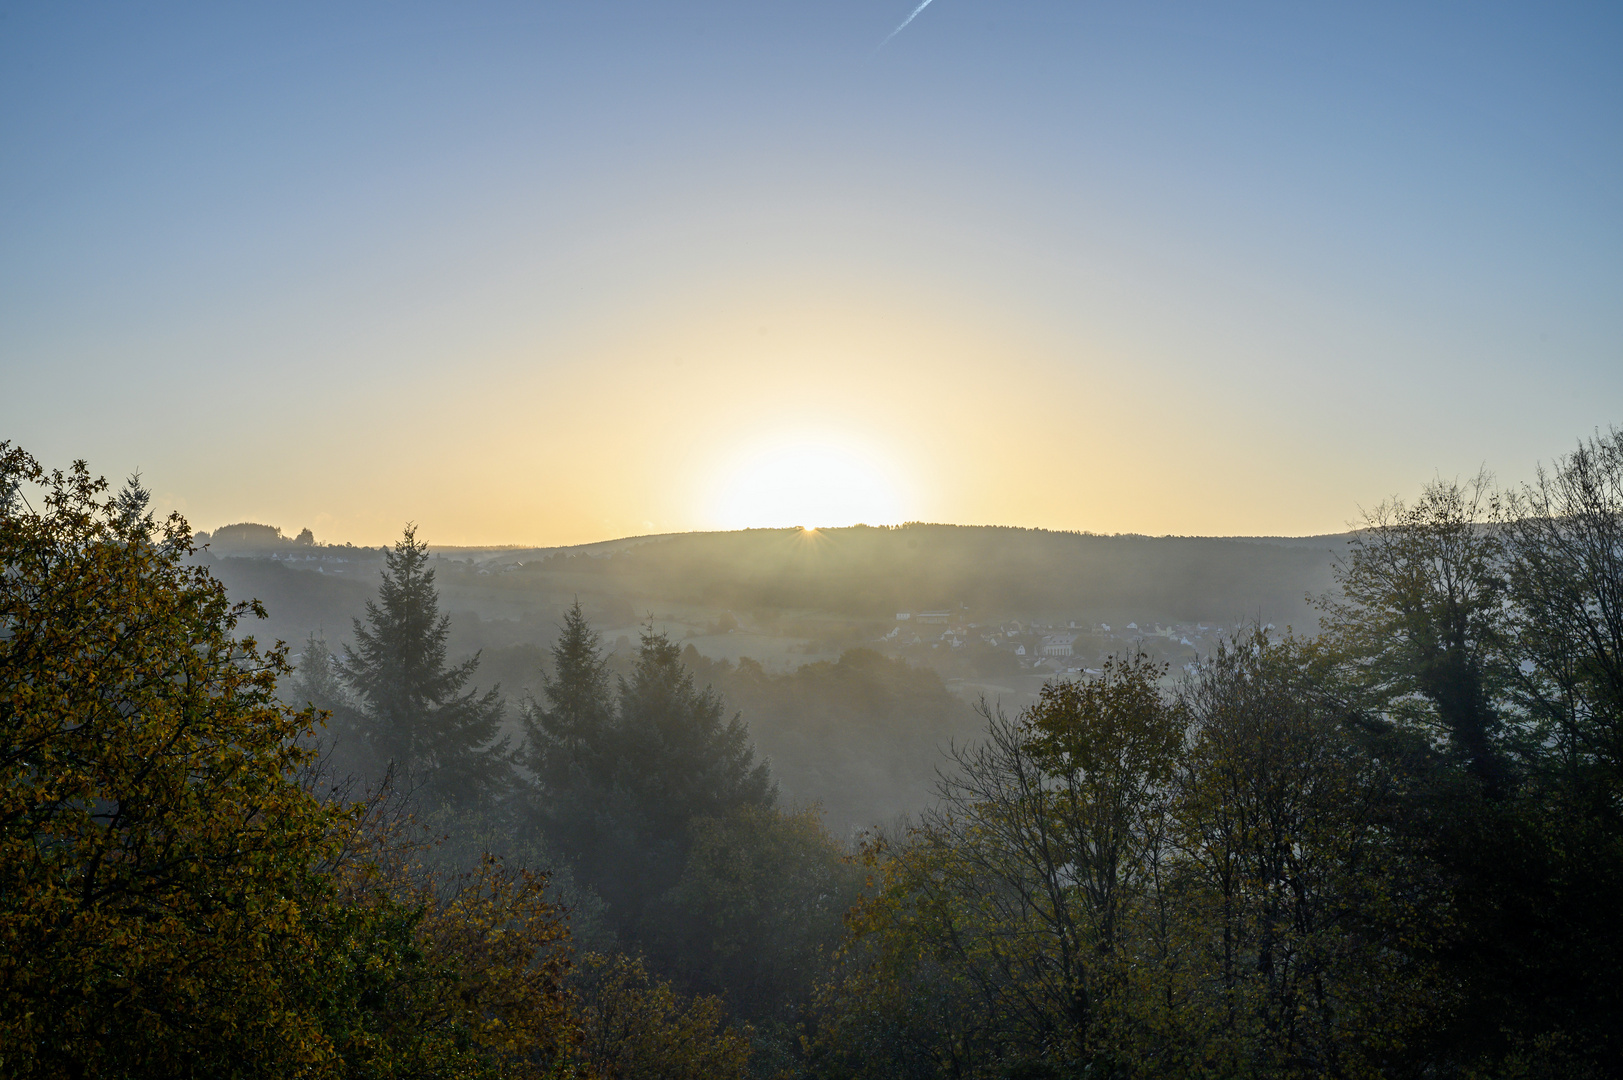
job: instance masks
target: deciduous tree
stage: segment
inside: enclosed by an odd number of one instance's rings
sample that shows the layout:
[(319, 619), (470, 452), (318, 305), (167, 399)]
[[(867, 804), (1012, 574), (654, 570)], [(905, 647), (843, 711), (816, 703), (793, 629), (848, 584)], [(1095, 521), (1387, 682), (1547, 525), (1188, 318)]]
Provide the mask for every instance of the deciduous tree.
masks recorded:
[(317, 865), (342, 814), (314, 800), (296, 781), (314, 713), (286, 708), (275, 699), (276, 679), (288, 671), (283, 647), (265, 649), (237, 632), (240, 618), (263, 614), (256, 604), (233, 604), (204, 568), (188, 565), (190, 531), (177, 515), (157, 527), (132, 488), (113, 498), (80, 461), (69, 472), (47, 472), (23, 451), (0, 442), (0, 487), (16, 492), (0, 518), (0, 1071), (13, 1076), (290, 1076), (321, 1071), (332, 1055), (318, 1018), (296, 1006), (323, 953), (304, 916), (327, 891)]

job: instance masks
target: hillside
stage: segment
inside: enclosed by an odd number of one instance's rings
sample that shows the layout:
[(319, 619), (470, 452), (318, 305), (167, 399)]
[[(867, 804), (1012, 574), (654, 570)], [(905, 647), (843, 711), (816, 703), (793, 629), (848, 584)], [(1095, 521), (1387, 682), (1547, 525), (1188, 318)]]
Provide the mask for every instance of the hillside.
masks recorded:
[[(983, 697), (1013, 712), (1031, 702), (1043, 682), (1088, 670), (1109, 655), (1141, 648), (1179, 674), (1235, 624), (1252, 620), (1311, 629), (1315, 622), (1306, 598), (1330, 587), (1332, 562), (1347, 538), (1253, 539), (1110, 537), (1005, 528), (911, 525), (898, 528), (745, 531), (641, 537), (568, 549), (441, 549), (435, 563), (442, 608), (451, 618), (452, 657), (481, 653), (478, 686), (501, 684), (514, 736), (518, 703), (537, 690), (564, 609), (579, 598), (618, 670), (628, 671), (639, 635), (648, 623), (689, 647), (689, 664), (741, 711), (791, 804), (821, 803), (839, 833), (915, 811), (928, 800), (941, 745), (976, 737), (982, 725), (970, 706)], [(314, 632), (336, 651), (376, 590), (382, 550), (297, 543), (266, 529), (243, 532), (250, 543), (220, 536), (203, 556), (235, 597), (262, 599), (271, 616), (249, 632), (290, 642), (296, 658)]]

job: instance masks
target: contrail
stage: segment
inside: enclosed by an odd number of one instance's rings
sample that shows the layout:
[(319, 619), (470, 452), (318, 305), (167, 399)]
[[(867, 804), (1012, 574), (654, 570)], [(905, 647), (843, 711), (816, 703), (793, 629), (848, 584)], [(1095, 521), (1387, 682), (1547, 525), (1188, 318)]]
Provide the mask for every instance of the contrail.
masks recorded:
[(878, 48), (882, 48), (916, 18), (934, 0), (923, 0), (908, 16), (881, 44)]

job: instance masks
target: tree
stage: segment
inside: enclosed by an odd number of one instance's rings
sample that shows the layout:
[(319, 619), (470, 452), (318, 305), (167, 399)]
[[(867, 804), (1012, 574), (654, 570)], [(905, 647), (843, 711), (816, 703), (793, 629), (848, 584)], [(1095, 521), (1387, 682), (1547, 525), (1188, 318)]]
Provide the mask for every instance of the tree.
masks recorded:
[[(903, 845), (878, 863), (881, 888), (853, 914), (840, 990), (824, 990), (825, 1018), (817, 1053), (833, 1062), (870, 1052), (875, 1036), (900, 1047), (930, 1075), (992, 1076), (1018, 1066), (1034, 1075), (1067, 1075), (1094, 1066), (1109, 1071), (1122, 1049), (1112, 1044), (1113, 1016), (1122, 1008), (1126, 972), (1144, 958), (1128, 940), (1152, 891), (1165, 846), (1164, 799), (1182, 745), (1184, 718), (1179, 704), (1166, 700), (1156, 685), (1165, 669), (1142, 655), (1110, 660), (1097, 678), (1046, 685), (1036, 703), (1013, 722), (983, 705), (988, 737), (982, 745), (955, 749), (940, 786), (941, 803)], [(852, 1012), (883, 1016), (878, 1026)], [(950, 1018), (951, 1028), (931, 1034)]]
[(1616, 429), (1587, 441), (1508, 500), (1505, 528), (1510, 596), (1516, 607), (1514, 630), (1518, 658), (1524, 662), (1517, 685), (1521, 702), (1538, 724), (1534, 745), (1554, 747), (1553, 764), (1574, 788), (1583, 788), (1592, 807), (1615, 806), (1615, 796), (1623, 787), (1623, 434)]
[[(205, 568), (187, 565), (191, 533), (177, 514), (158, 527), (131, 489), (112, 499), (82, 463), (49, 474), (21, 449), (0, 442), (0, 487), (17, 493), (0, 517), (0, 916), (0, 1070), (11, 1076), (162, 1075), (294, 1075), (317, 1069), (332, 1056), (317, 1016), (295, 1007), (323, 952), (304, 917), (326, 892), (317, 866), (342, 813), (319, 804), (296, 782), (314, 715), (277, 704), (276, 679), (287, 672), (285, 650), (235, 635), (241, 617), (264, 614), (256, 603), (233, 604)], [(44, 492), (38, 511), (23, 496), (23, 487)]]
[(825, 831), (816, 808), (788, 815), (772, 807), (747, 806), (724, 818), (700, 817), (690, 824), (692, 843), (679, 881), (657, 901), (646, 923), (652, 954), (685, 985), (703, 993), (724, 995), (736, 1014), (779, 1033), (789, 1031), (826, 957), (842, 935), (842, 917), (858, 897), (860, 877)]
[(750, 1068), (749, 1030), (738, 1031), (726, 1025), (726, 1011), (717, 997), (685, 998), (668, 982), (652, 978), (641, 961), (629, 957), (591, 954), (584, 956), (580, 983), (582, 1034), (580, 1055), (593, 1074), (623, 1080), (742, 1080), (755, 1074)]
[(453, 667), (446, 664), (449, 617), (441, 615), (426, 543), (417, 542), (414, 527), (408, 525), (402, 538), (387, 555), (378, 600), (366, 602), (367, 624), (354, 620), (355, 647), (345, 645), (342, 675), (358, 699), (365, 737), (376, 760), (394, 764), (410, 786), (423, 785), (436, 800), (469, 806), (500, 797), (507, 783), (506, 743), (497, 737), (503, 706), (497, 687), (482, 694), (464, 688), (478, 667), (478, 655)]
[(590, 833), (592, 848), (578, 853), (583, 877), (603, 895), (622, 933), (638, 936), (650, 904), (678, 881), (691, 843), (690, 825), (696, 818), (725, 816), (747, 806), (771, 806), (775, 795), (766, 765), (754, 761), (746, 729), (738, 715), (727, 720), (723, 700), (711, 688), (698, 689), (680, 657), (680, 649), (651, 628), (643, 633), (637, 663), (630, 677), (619, 679), (615, 724), (603, 734), (602, 746), (585, 752), (596, 760), (588, 775), (599, 778), (586, 790), (596, 801)]
[[(424, 874), (387, 803), (325, 803), (307, 788), (317, 710), (278, 702), (277, 680), (290, 674), (284, 645), (266, 649), (237, 632), (241, 618), (265, 615), (258, 602), (233, 604), (205, 567), (186, 562), (196, 551), (178, 514), (158, 526), (129, 487), (113, 498), (80, 461), (67, 473), (45, 471), (26, 453), (0, 442), (0, 570), (0, 1074), (33, 1080), (97, 1077), (298, 1077), (333, 1080), (573, 1075), (580, 1027), (564, 982), (569, 966), (566, 925), (537, 875), (509, 871), (494, 859), (449, 882)], [(301, 683), (323, 686), (317, 651)], [(42, 510), (24, 497), (43, 488)]]
[(598, 634), (590, 627), (577, 599), (566, 613), (560, 635), (552, 650), (553, 672), (542, 676), (546, 706), (534, 700), (527, 702), (521, 717), (526, 735), (519, 757), (532, 773), (546, 800), (546, 811), (550, 817), (567, 816), (585, 788), (605, 788), (610, 781), (609, 737), (616, 722), (608, 666), (602, 655)]
[(1500, 741), (1499, 693), (1509, 677), (1504, 656), (1504, 588), (1501, 536), (1489, 527), (1493, 496), (1490, 478), (1484, 472), (1467, 484), (1438, 480), (1428, 485), (1414, 507), (1394, 499), (1370, 513), (1334, 572), (1341, 596), (1320, 600), (1326, 641), (1345, 661), (1348, 684), (1361, 688), (1364, 709), (1396, 722), (1427, 728), (1445, 738), (1452, 757), (1474, 777), (1489, 797), (1502, 797), (1511, 778)]
[(650, 629), (644, 631), (633, 676), (619, 680), (618, 759), (614, 774), (616, 782), (630, 793), (653, 837), (663, 841), (682, 841), (690, 821), (701, 816), (722, 816), (744, 807), (772, 805), (775, 795), (767, 764), (755, 762), (746, 727), (737, 714), (727, 719), (723, 700), (712, 688), (697, 689), (692, 674), (681, 661), (681, 650), (665, 634)]
[(1513, 1056), (1547, 1057), (1549, 1042), (1611, 1074), (1623, 1069), (1623, 1042), (1618, 1033), (1623, 997), (1614, 973), (1623, 962), (1623, 925), (1615, 915), (1623, 903), (1623, 556), (1623, 437), (1616, 428), (1587, 440), (1506, 500), (1503, 528), (1514, 681), (1506, 696), (1525, 726), (1517, 745), (1530, 776), (1521, 800), (1483, 833), (1493, 846), (1480, 859), (1480, 876), (1490, 883), (1475, 904), (1462, 903), (1478, 935), (1493, 947), (1468, 954), (1474, 1043)]
[(1174, 898), (1165, 956), (1178, 958), (1162, 975), (1163, 999), (1183, 1002), (1176, 1010), (1140, 1002), (1137, 1043), (1169, 1063), (1222, 1062), (1240, 1074), (1321, 1076), (1390, 1075), (1407, 1062), (1438, 993), (1430, 958), (1413, 944), (1440, 926), (1421, 913), (1448, 903), (1443, 885), (1390, 830), (1396, 795), (1393, 775), (1364, 753), (1313, 684), (1312, 652), (1290, 637), (1276, 642), (1258, 627), (1247, 636), (1221, 646), (1179, 691), (1192, 726), (1175, 787), (1171, 835), (1175, 851), (1163, 889)]

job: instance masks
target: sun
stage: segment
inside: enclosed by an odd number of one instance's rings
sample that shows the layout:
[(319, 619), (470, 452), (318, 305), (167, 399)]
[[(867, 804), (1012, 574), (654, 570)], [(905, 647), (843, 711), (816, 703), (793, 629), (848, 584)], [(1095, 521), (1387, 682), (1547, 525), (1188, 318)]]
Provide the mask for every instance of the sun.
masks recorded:
[(833, 440), (801, 439), (758, 447), (740, 454), (717, 486), (715, 517), (723, 528), (780, 527), (830, 528), (859, 524), (892, 524), (901, 521), (903, 501), (888, 466), (875, 453)]

